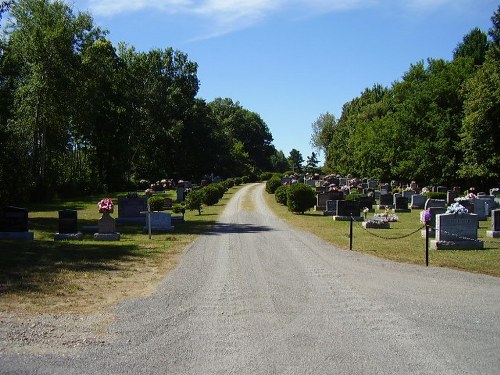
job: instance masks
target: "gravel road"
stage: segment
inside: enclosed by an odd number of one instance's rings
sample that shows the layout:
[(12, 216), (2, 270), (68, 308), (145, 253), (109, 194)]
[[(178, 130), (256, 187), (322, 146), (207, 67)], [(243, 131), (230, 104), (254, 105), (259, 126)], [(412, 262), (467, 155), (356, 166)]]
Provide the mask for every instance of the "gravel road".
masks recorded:
[(210, 232), (196, 240), (184, 253), (179, 266), (163, 281), (155, 295), (128, 301), (113, 309), (114, 318), (103, 333), (84, 344), (69, 348), (54, 345), (53, 350), (33, 351), (0, 350), (0, 373), (5, 374), (441, 374), (500, 374), (500, 279), (441, 268), (400, 264), (336, 248), (309, 234), (292, 229), (270, 212), (263, 199), (264, 184), (249, 184), (234, 194), (217, 225)]

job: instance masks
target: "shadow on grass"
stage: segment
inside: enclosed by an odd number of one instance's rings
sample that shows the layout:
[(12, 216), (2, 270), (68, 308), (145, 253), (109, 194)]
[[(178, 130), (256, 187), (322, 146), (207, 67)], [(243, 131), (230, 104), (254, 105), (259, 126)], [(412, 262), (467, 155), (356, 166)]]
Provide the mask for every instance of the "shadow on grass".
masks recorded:
[(143, 252), (137, 245), (112, 243), (85, 243), (46, 241), (0, 241), (0, 294), (4, 292), (29, 291), (36, 291), (44, 289), (47, 284), (56, 283), (59, 276), (66, 271), (86, 273), (96, 271), (104, 272), (121, 270), (115, 263), (145, 256)]

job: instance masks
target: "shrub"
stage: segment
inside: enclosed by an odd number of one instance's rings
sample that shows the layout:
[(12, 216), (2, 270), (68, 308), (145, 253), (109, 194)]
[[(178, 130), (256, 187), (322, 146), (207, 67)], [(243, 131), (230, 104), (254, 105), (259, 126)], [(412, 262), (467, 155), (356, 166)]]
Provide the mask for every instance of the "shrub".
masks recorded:
[(366, 195), (355, 193), (351, 193), (345, 196), (345, 200), (350, 201), (355, 201), (359, 198), (365, 196), (367, 196)]
[(221, 182), (222, 183), (217, 183), (213, 184), (218, 191), (219, 193), (219, 200), (222, 199), (225, 193), (228, 189), (226, 186), (226, 185)]
[(260, 174), (260, 180), (262, 181), (266, 181), (270, 180), (273, 176), (274, 175), (270, 172), (264, 172)]
[(176, 203), (172, 206), (172, 212), (178, 214), (180, 213), (184, 214), (185, 212), (185, 206), (184, 204)]
[(162, 211), (164, 206), (165, 200), (163, 196), (156, 195), (151, 197), (148, 200), (148, 204), (150, 208), (151, 211)]
[(250, 177), (248, 176), (244, 176), (240, 179), (242, 179), (242, 183), (245, 184), (249, 182), (250, 181)]
[(242, 184), (242, 178), (238, 177), (237, 176), (234, 180), (236, 186), (238, 186)]
[(275, 192), (275, 196), (276, 202), (283, 205), (287, 205), (287, 187), (284, 185), (282, 185), (278, 187)]
[(314, 190), (306, 184), (300, 183), (290, 185), (287, 189), (287, 202), (288, 210), (295, 213), (300, 213), (302, 214), (306, 211), (314, 207), (316, 200), (316, 194)]
[(220, 199), (220, 195), (219, 190), (214, 184), (212, 184), (202, 188), (203, 192), (203, 198), (202, 203), (208, 206), (210, 206), (214, 205), (218, 203)]
[(234, 186), (234, 179), (230, 178), (226, 179), (224, 182), (227, 186), (228, 190), (229, 189)]
[(447, 193), (433, 192), (426, 192), (424, 195), (429, 199), (442, 199), (446, 200), (447, 198)]
[(203, 189), (196, 189), (198, 190), (193, 190), (188, 193), (186, 197), (185, 203), (185, 207), (190, 210), (198, 210), (198, 214), (201, 215), (203, 201), (204, 197), (204, 193)]
[(266, 182), (266, 191), (270, 194), (274, 194), (277, 188), (282, 185), (281, 178), (277, 177), (278, 176), (274, 176)]

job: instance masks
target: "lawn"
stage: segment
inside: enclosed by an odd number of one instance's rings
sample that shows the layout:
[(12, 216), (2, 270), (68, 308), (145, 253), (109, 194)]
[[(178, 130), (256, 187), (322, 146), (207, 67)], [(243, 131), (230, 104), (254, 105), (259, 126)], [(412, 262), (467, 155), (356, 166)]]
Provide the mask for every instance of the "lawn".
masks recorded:
[[(425, 254), (426, 242), (419, 229), (423, 227), (419, 220), (420, 210), (413, 210), (409, 213), (398, 213), (399, 222), (391, 223), (391, 229), (364, 229), (361, 224), (354, 222), (353, 227), (353, 239), (352, 246), (353, 250), (383, 258), (401, 262), (425, 265)], [(480, 226), (478, 232), (478, 238), (484, 241), (484, 250), (430, 250), (429, 257), (430, 266), (448, 267), (500, 277), (500, 239), (486, 238), (486, 231), (491, 229), (491, 217), (486, 221), (480, 221)], [(350, 222), (333, 221), (331, 216), (324, 216), (322, 212), (310, 211), (302, 215), (294, 214), (288, 211), (287, 207), (276, 203), (274, 195), (265, 193), (267, 202), (276, 214), (290, 224), (302, 230), (310, 232), (343, 249), (349, 250), (350, 236)], [(367, 216), (373, 216), (373, 212)]]
[[(65, 311), (90, 311), (111, 305), (126, 298), (146, 295), (154, 291), (155, 287), (169, 269), (174, 268), (182, 251), (198, 234), (202, 233), (216, 222), (217, 217), (237, 187), (227, 191), (224, 197), (217, 205), (205, 207), (201, 216), (195, 211), (186, 211), (184, 223), (176, 223), (174, 232), (163, 234), (153, 234), (151, 240), (141, 226), (117, 226), (117, 231), (121, 232), (121, 241), (98, 242), (93, 239), (93, 234), (84, 234), (83, 241), (54, 241), (54, 234), (58, 228), (58, 209), (76, 209), (78, 213), (78, 224), (80, 228), (86, 225), (96, 225), (99, 218), (97, 203), (103, 196), (86, 197), (78, 200), (67, 200), (29, 206), (29, 229), (34, 232), (35, 241), (0, 241), (0, 311), (52, 312)], [(118, 196), (125, 193), (117, 193), (110, 196), (116, 202)], [(174, 197), (175, 191), (168, 192)], [(116, 210), (112, 217), (117, 217)]]

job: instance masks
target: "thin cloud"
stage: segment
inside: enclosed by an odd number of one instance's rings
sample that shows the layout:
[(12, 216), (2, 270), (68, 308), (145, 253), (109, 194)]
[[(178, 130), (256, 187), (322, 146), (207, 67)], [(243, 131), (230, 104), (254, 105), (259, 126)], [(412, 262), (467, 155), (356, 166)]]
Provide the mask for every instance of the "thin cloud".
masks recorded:
[(196, 17), (203, 22), (205, 30), (202, 37), (195, 39), (207, 39), (251, 27), (266, 20), (273, 15), (291, 9), (299, 9), (306, 14), (321, 14), (339, 11), (345, 11), (369, 7), (372, 8), (380, 6), (403, 7), (411, 10), (426, 11), (441, 7), (446, 4), (468, 3), (472, 0), (409, 0), (405, 3), (401, 3), (400, 0), (137, 0), (133, 1), (127, 0), (88, 0), (88, 6), (93, 14), (103, 16), (112, 16), (145, 10), (150, 10), (162, 12), (166, 14), (177, 14)]

